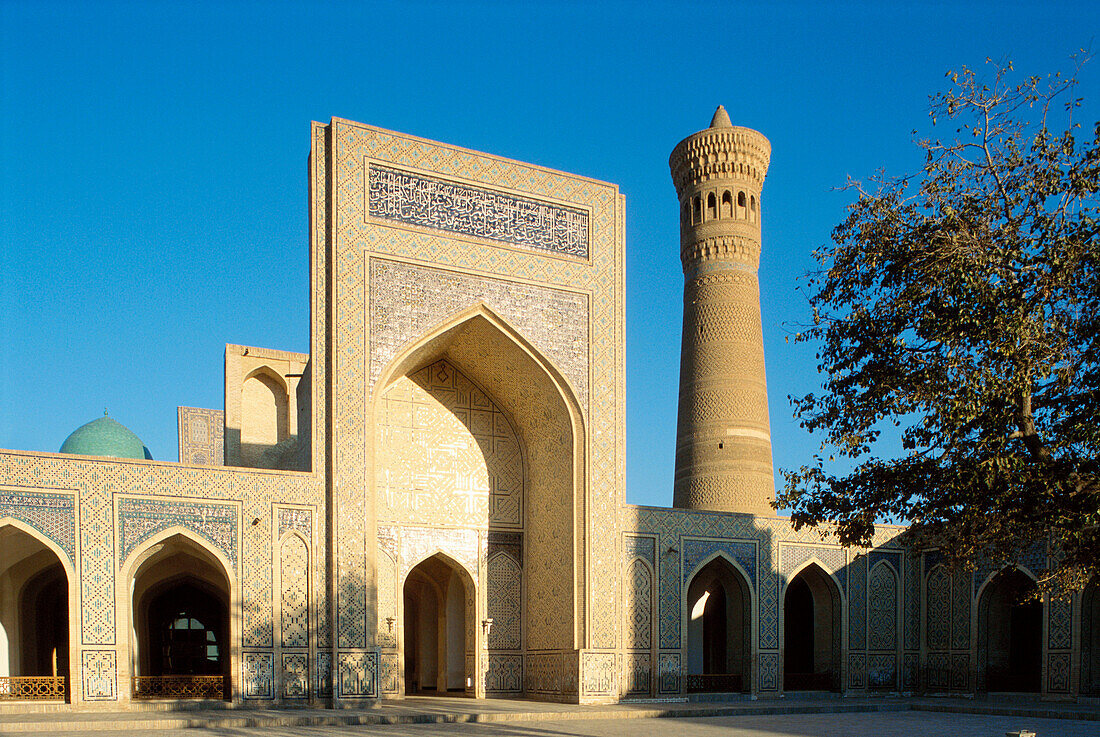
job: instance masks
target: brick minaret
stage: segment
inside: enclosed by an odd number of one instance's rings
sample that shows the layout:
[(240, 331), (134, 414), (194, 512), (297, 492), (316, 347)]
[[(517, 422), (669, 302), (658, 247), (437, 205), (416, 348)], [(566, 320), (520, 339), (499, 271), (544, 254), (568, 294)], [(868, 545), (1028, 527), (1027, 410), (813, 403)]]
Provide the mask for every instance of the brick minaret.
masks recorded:
[(709, 127), (682, 140), (670, 155), (670, 168), (679, 199), (681, 219), (681, 259), (685, 276), (684, 309), (674, 497), (675, 507), (770, 515), (774, 489), (757, 271), (761, 252), (760, 194), (770, 159), (770, 141), (754, 130), (733, 126), (725, 109), (719, 106)]

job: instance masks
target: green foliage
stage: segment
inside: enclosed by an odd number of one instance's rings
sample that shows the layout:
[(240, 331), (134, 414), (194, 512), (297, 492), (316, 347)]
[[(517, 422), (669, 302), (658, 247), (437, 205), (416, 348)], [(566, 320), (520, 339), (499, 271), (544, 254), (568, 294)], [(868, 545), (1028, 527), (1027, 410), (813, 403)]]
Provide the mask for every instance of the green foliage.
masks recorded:
[[(868, 545), (877, 519), (908, 520), (915, 544), (938, 547), (956, 565), (983, 559), (1010, 563), (1035, 546), (1052, 546), (1059, 562), (1043, 575), (1044, 588), (1079, 588), (1100, 570), (1100, 206), (1100, 122), (1085, 136), (1073, 119), (1077, 75), (1036, 77), (1011, 85), (1012, 67), (988, 62), (995, 78), (986, 85), (973, 71), (948, 72), (949, 90), (929, 98), (933, 131), (951, 127), (951, 135), (917, 142), (926, 154), (922, 171), (909, 176), (848, 183), (858, 196), (827, 245), (815, 253), (823, 269), (807, 277), (814, 324), (794, 339), (818, 345), (824, 392), (790, 399), (804, 428), (824, 434), (823, 453), (811, 464), (789, 473), (775, 506), (790, 508), (796, 527), (832, 522), (842, 543)], [(852, 470), (839, 474), (827, 454), (839, 456)], [(899, 434), (901, 450), (888, 449)]]

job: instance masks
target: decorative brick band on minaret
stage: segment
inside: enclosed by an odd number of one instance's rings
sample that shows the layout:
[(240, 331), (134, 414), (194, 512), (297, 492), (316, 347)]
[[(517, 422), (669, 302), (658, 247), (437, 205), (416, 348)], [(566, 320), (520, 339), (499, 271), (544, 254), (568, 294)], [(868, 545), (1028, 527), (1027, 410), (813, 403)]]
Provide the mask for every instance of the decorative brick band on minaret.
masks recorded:
[(733, 126), (724, 108), (719, 106), (709, 128), (687, 137), (674, 148), (669, 164), (681, 207), (681, 258), (685, 277), (684, 312), (674, 495), (674, 507), (770, 515), (774, 488), (757, 270), (761, 251), (760, 194), (770, 159), (770, 141), (754, 130)]

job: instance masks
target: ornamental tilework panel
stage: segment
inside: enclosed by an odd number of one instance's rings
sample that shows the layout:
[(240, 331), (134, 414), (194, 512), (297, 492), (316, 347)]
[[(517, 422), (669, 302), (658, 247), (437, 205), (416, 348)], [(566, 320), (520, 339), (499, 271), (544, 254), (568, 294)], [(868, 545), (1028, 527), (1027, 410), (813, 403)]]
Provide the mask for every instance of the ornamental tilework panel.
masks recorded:
[(626, 693), (632, 695), (647, 695), (651, 693), (652, 677), (653, 673), (652, 666), (652, 655), (648, 653), (628, 653), (624, 656), (626, 660), (625, 673), (626, 680), (625, 689)]
[(897, 682), (897, 663), (895, 654), (869, 654), (867, 662), (867, 688), (878, 690), (895, 690)]
[[(618, 513), (623, 487), (623, 294), (622, 199), (615, 186), (335, 119), (330, 128), (334, 186), (330, 201), (337, 220), (331, 224), (333, 251), (335, 337), (334, 380), (339, 392), (335, 399), (337, 483), (363, 488), (355, 470), (363, 467), (358, 455), (365, 446), (362, 419), (355, 411), (367, 404), (376, 373), (372, 364), (366, 385), (354, 377), (363, 376), (357, 363), (366, 356), (398, 350), (372, 344), (387, 329), (376, 317), (373, 296), (382, 293), (364, 272), (363, 252), (396, 260), (432, 262), (439, 272), (466, 272), (464, 278), (478, 280), (471, 271), (508, 283), (506, 291), (516, 292), (519, 284), (540, 283), (567, 296), (583, 291), (588, 308), (583, 316), (560, 309), (551, 310), (562, 325), (532, 317), (532, 303), (524, 302), (514, 316), (492, 299), (483, 299), (561, 369), (587, 410), (585, 421), (590, 469), (585, 483), (589, 518), (610, 521), (592, 529), (584, 546), (576, 546), (577, 576), (584, 581), (578, 607), (591, 630), (582, 634), (594, 646), (615, 648), (619, 629), (618, 576), (594, 576), (590, 573), (616, 566), (619, 555)], [(555, 203), (573, 203), (589, 212), (589, 261), (558, 257), (536, 250), (503, 248), (495, 242), (392, 221), (381, 224), (367, 212), (367, 160), (396, 170), (427, 172), (434, 177), (500, 190)], [(391, 306), (399, 310), (418, 303), (422, 308), (386, 320), (396, 326), (413, 325), (421, 332), (456, 311), (422, 319), (420, 314), (452, 296), (443, 288), (424, 302), (399, 298)], [(566, 356), (557, 355), (543, 340), (557, 338), (579, 325), (587, 342), (578, 348), (565, 340)], [(567, 639), (575, 628), (566, 620), (561, 632), (539, 630), (539, 637), (549, 643)], [(538, 569), (528, 572), (529, 588), (537, 592), (546, 583)], [(372, 285), (369, 324), (362, 312), (367, 283)], [(579, 356), (590, 368), (581, 370), (567, 355)], [(469, 303), (464, 294), (457, 309), (464, 309)], [(588, 394), (587, 381), (600, 388)], [(373, 341), (368, 351), (364, 339)]]
[(951, 663), (950, 686), (952, 690), (959, 691), (967, 690), (969, 686), (968, 670), (969, 666), (969, 653), (951, 653)]
[(441, 360), (393, 383), (384, 393), (378, 423), (376, 487), (379, 519), (464, 526), (522, 526), (524, 515), (523, 495), (524, 473), (520, 444), (511, 425), (492, 400), (451, 364)]
[(681, 686), (681, 662), (679, 653), (660, 653), (658, 657), (658, 685), (660, 694), (674, 694), (679, 693)]
[(930, 653), (927, 658), (926, 685), (927, 689), (933, 691), (947, 691), (949, 687), (950, 669), (949, 653), (938, 653)]
[(297, 532), (307, 541), (311, 541), (313, 537), (312, 530), (312, 511), (308, 509), (281, 507), (278, 511), (278, 536), (282, 537), (285, 532), (292, 531)]
[(589, 245), (589, 213), (579, 208), (569, 207), (478, 186), (456, 182), (376, 164), (368, 164), (367, 210), (372, 218), (419, 227), (586, 259)]
[(759, 583), (759, 648), (764, 649), (771, 649), (778, 648), (779, 639), (778, 628), (778, 612), (779, 608), (778, 599), (778, 573), (771, 569), (771, 566), (761, 565), (762, 570)]
[(373, 257), (370, 261), (371, 293), (386, 296), (372, 300), (371, 369), (370, 379), (372, 386), (386, 365), (409, 343), (461, 311), (482, 302), (504, 319), (546, 356), (569, 381), (582, 407), (587, 407), (588, 392), (589, 300), (584, 294), (508, 280), (478, 276)]
[(136, 546), (157, 533), (174, 526), (180, 526), (196, 533), (222, 552), (235, 568), (237, 561), (238, 506), (234, 504), (214, 503), (194, 501), (171, 501), (161, 498), (153, 499), (122, 497), (118, 499), (118, 535), (121, 545), (119, 560), (124, 562)]
[(626, 630), (624, 634), (626, 647), (639, 650), (649, 650), (652, 646), (653, 620), (652, 616), (653, 586), (654, 580), (652, 568), (643, 558), (635, 558), (630, 564), (627, 575)]
[(488, 556), (492, 556), (498, 552), (508, 553), (522, 568), (523, 554), (523, 533), (497, 530), (490, 530), (488, 534)]
[(717, 553), (722, 553), (740, 565), (747, 575), (750, 589), (755, 587), (756, 583), (757, 555), (755, 542), (742, 542), (727, 540), (684, 540), (683, 585), (688, 586), (688, 578), (703, 561)]
[(618, 695), (618, 676), (619, 670), (616, 653), (590, 652), (581, 653), (583, 669), (583, 693), (587, 695)]
[(780, 543), (779, 547), (780, 555), (780, 570), (785, 578), (789, 578), (794, 570), (807, 561), (814, 559), (821, 561), (829, 573), (836, 575), (841, 581), (843, 588), (846, 563), (846, 553), (843, 547), (835, 546), (821, 546), (789, 545)]
[(850, 653), (848, 666), (849, 687), (853, 689), (862, 689), (867, 687), (867, 657), (865, 653)]
[(867, 556), (859, 555), (849, 564), (849, 649), (854, 650), (861, 650), (866, 648), (866, 630)]
[(378, 606), (378, 619), (377, 642), (380, 647), (391, 648), (397, 648), (397, 622), (398, 614), (397, 565), (396, 561), (389, 551), (380, 547), (376, 560), (376, 575)]
[(1048, 602), (1047, 608), (1048, 614), (1048, 649), (1054, 650), (1061, 649), (1069, 649), (1072, 645), (1072, 615), (1073, 609), (1071, 597), (1052, 597)]
[(309, 553), (306, 544), (296, 534), (288, 534), (281, 544), (280, 560), (281, 602), (281, 627), (283, 647), (307, 647), (309, 635)]
[(0, 518), (7, 517), (23, 522), (54, 542), (68, 555), (70, 562), (75, 564), (75, 520), (75, 504), (73, 495), (68, 493), (47, 493), (23, 491), (0, 486)]
[(380, 654), (380, 685), (381, 689), (384, 694), (398, 694), (400, 689), (399, 678), (399, 655), (395, 652), (384, 652)]
[(333, 695), (333, 680), (332, 659), (331, 652), (324, 650), (319, 650), (317, 654), (316, 688), (317, 694), (324, 697)]
[(889, 562), (881, 561), (874, 565), (869, 576), (868, 626), (869, 650), (894, 650), (897, 645), (897, 577)]
[(903, 655), (902, 672), (902, 690), (908, 692), (913, 692), (918, 690), (920, 686), (920, 678), (919, 674), (920, 660), (919, 654), (915, 653), (907, 653)]
[(547, 653), (532, 653), (527, 656), (525, 675), (526, 682), (525, 690), (530, 693), (558, 694), (563, 692), (564, 676), (563, 654), (555, 652)]
[(903, 606), (904, 626), (904, 647), (909, 650), (917, 650), (920, 646), (920, 558), (916, 556), (903, 555), (905, 584)]
[(929, 649), (938, 651), (947, 650), (949, 643), (950, 600), (951, 580), (946, 570), (942, 565), (935, 566), (927, 577), (925, 600), (926, 614), (926, 641)]
[(308, 656), (304, 653), (282, 653), (282, 685), (281, 694), (283, 698), (292, 699), (303, 699), (309, 697), (309, 683)]
[(375, 698), (378, 693), (378, 654), (373, 652), (340, 652), (338, 658), (338, 696), (348, 698)]
[(517, 694), (523, 691), (523, 654), (490, 653), (486, 656), (487, 666), (484, 671), (485, 684), (486, 692), (494, 694)]
[(760, 653), (759, 658), (759, 690), (765, 692), (771, 692), (778, 691), (779, 679), (779, 657), (778, 653)]
[(519, 649), (523, 647), (522, 628), (522, 583), (520, 566), (510, 554), (500, 551), (489, 558), (487, 564), (486, 583), (487, 613), (492, 623), (488, 639), (488, 649)]
[(1071, 653), (1050, 653), (1048, 657), (1047, 675), (1048, 679), (1048, 691), (1055, 693), (1069, 693), (1070, 687)]
[(441, 551), (462, 565), (474, 580), (478, 579), (480, 544), (477, 530), (422, 528), (418, 527), (404, 527), (402, 531), (399, 581), (403, 581), (413, 567), (436, 552)]
[(223, 410), (205, 409), (180, 406), (177, 410), (179, 449), (179, 463), (195, 465), (224, 466), (224, 433), (225, 419)]
[(970, 640), (972, 573), (959, 571), (952, 575), (951, 634), (951, 648), (956, 649), (968, 649)]
[(624, 536), (624, 560), (628, 562), (636, 558), (641, 558), (649, 563), (651, 567), (656, 567), (654, 547), (656, 539), (648, 537), (629, 535)]
[(242, 693), (244, 698), (255, 699), (273, 699), (275, 695), (274, 656), (271, 652), (245, 652), (242, 659)]
[(81, 667), (83, 694), (85, 700), (94, 701), (112, 701), (117, 699), (117, 687), (116, 652), (112, 650), (86, 650), (81, 653)]

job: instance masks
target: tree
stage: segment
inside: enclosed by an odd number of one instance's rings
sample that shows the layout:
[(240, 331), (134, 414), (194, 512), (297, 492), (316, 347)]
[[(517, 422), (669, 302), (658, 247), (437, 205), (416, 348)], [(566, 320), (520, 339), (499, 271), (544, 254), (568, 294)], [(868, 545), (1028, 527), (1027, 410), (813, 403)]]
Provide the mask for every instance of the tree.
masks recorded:
[(794, 340), (816, 344), (824, 392), (790, 399), (804, 428), (824, 434), (823, 450), (810, 464), (789, 472), (775, 506), (791, 508), (794, 527), (831, 522), (842, 544), (869, 545), (877, 519), (907, 520), (914, 545), (939, 548), (954, 565), (982, 559), (1010, 564), (1035, 545), (1049, 546), (1058, 561), (1040, 576), (1046, 588), (1079, 588), (1100, 570), (1100, 214), (1100, 123), (1082, 141), (1072, 117), (1082, 100), (1075, 96), (1078, 74), (1035, 77), (1011, 85), (1012, 65), (988, 62), (994, 79), (986, 85), (971, 69), (948, 73), (950, 89), (929, 98), (933, 130), (952, 129), (950, 136), (918, 141), (926, 159), (921, 172), (896, 179), (878, 173), (868, 184), (848, 182), (858, 196), (826, 245), (814, 253), (823, 268), (806, 277), (814, 322)]

